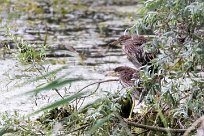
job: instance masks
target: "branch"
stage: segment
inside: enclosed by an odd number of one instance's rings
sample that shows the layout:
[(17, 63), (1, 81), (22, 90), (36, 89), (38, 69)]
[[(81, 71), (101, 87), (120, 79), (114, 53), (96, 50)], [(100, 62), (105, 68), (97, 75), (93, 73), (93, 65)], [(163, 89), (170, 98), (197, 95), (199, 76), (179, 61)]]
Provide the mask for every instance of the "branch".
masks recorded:
[(115, 81), (119, 81), (119, 79), (110, 79), (108, 80), (98, 81), (87, 85), (78, 91), (79, 92), (83, 91), (85, 89), (90, 86), (94, 85), (95, 84), (99, 84), (107, 82)]
[(185, 132), (183, 136), (188, 136), (191, 131), (195, 129), (197, 125), (203, 121), (204, 121), (204, 116), (202, 116), (194, 122)]
[[(108, 80), (98, 81), (87, 85), (78, 91), (78, 93), (89, 87), (89, 86), (97, 84), (97, 89), (96, 87), (95, 91), (92, 92), (88, 95), (83, 97), (83, 100), (80, 106), (79, 105), (79, 109), (82, 105), (86, 97), (88, 97), (98, 90), (99, 87), (101, 83), (109, 82), (114, 81), (119, 81), (119, 79), (110, 79)], [(77, 106), (81, 99), (80, 98), (78, 102), (76, 99), (76, 111), (78, 109)]]
[[(41, 75), (41, 77), (42, 75), (44, 79), (47, 80), (48, 83), (49, 81), (43, 74), (40, 70), (40, 69), (37, 68), (36, 65), (34, 65), (36, 69)], [(64, 98), (59, 92), (56, 88), (53, 89), (63, 100)], [(40, 66), (42, 67), (41, 64)], [(43, 66), (43, 68), (44, 68), (44, 67)]]
[(54, 88), (53, 90), (63, 99), (65, 98), (60, 94), (58, 89)]
[(80, 127), (76, 129), (75, 129), (68, 133), (68, 134), (78, 131), (82, 129), (84, 129), (90, 125), (91, 124), (87, 124), (83, 125)]
[(125, 121), (128, 125), (136, 127), (150, 130), (154, 131), (167, 132), (179, 133), (183, 133), (188, 129), (175, 129), (169, 128), (157, 127), (146, 125), (140, 124), (133, 122), (125, 120)]

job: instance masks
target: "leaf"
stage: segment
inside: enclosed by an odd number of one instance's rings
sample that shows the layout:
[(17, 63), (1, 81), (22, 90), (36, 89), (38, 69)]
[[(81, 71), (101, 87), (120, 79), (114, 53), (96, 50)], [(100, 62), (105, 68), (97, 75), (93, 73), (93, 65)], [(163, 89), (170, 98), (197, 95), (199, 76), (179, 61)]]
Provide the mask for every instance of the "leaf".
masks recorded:
[(89, 135), (91, 135), (99, 128), (104, 125), (105, 122), (109, 121), (109, 120), (112, 116), (112, 114), (109, 114), (109, 115), (96, 121), (96, 125), (95, 123), (93, 127), (91, 127), (91, 128), (88, 132)]
[(49, 83), (43, 87), (40, 87), (25, 93), (22, 94), (25, 95), (31, 94), (34, 93), (32, 94), (37, 94), (43, 91), (58, 88), (56, 87), (61, 87), (67, 84), (71, 84), (73, 82), (79, 81), (82, 79), (63, 79), (63, 80), (59, 78), (60, 79), (57, 79), (53, 81), (50, 83)]
[(87, 110), (94, 107), (94, 109), (96, 105), (97, 107), (100, 103), (101, 102), (105, 100), (105, 98), (101, 98), (97, 99), (94, 101), (90, 103), (89, 103), (86, 105), (80, 110), (79, 109), (79, 113), (83, 113), (87, 112)]
[(39, 76), (35, 78), (24, 82), (19, 85), (16, 86), (22, 86), (29, 83), (37, 81), (41, 79), (43, 79), (49, 76), (57, 73), (63, 69), (64, 69), (67, 67), (65, 66), (62, 67), (47, 73), (45, 75)]
[(5, 135), (3, 134), (7, 133), (7, 131), (8, 127), (4, 127), (0, 129), (0, 136)]
[(75, 93), (75, 94), (61, 100), (59, 100), (49, 105), (44, 107), (39, 110), (38, 110), (33, 113), (27, 116), (30, 116), (41, 112), (49, 109), (53, 109), (64, 104), (67, 104), (75, 99), (76, 99), (84, 95), (85, 93), (86, 92), (81, 92), (79, 93)]

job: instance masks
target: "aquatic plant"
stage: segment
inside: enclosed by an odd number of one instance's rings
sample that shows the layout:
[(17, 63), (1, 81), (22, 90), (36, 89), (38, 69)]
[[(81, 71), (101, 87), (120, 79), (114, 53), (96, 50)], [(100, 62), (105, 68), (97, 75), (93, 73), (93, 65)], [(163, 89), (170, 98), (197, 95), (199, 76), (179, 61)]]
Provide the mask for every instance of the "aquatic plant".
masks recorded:
[(23, 63), (35, 62), (42, 61), (44, 59), (45, 55), (45, 51), (47, 47), (46, 42), (47, 38), (47, 34), (45, 37), (44, 44), (39, 47), (41, 48), (36, 49), (36, 45), (32, 44), (29, 44), (27, 41), (23, 40), (23, 38), (12, 33), (9, 27), (8, 26), (4, 27), (6, 28), (6, 35), (4, 36), (8, 36), (12, 42), (16, 45), (17, 49), (16, 55), (17, 53), (17, 58)]

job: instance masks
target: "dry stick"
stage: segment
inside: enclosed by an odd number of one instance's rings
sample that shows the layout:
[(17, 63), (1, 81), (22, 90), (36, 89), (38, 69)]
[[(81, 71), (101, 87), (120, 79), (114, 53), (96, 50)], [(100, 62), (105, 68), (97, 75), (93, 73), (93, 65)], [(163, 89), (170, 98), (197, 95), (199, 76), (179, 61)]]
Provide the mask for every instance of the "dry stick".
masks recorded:
[(85, 128), (89, 126), (91, 124), (86, 124), (82, 126), (68, 133), (69, 134), (77, 131)]
[[(88, 95), (81, 98), (83, 99), (79, 107), (79, 109), (80, 109), (84, 102), (86, 98), (90, 96), (95, 93), (98, 89), (100, 85), (100, 83), (98, 83), (96, 89)], [(78, 102), (77, 105), (79, 102), (78, 100)], [(81, 99), (80, 98), (80, 100), (81, 100)]]
[(191, 131), (195, 129), (197, 125), (203, 121), (204, 121), (204, 116), (202, 116), (194, 122), (185, 132), (183, 136), (188, 136)]
[(141, 124), (140, 124), (133, 122), (125, 120), (125, 122), (129, 125), (136, 127), (150, 130), (155, 131), (165, 132), (169, 132), (170, 130), (170, 132), (179, 133), (183, 133), (188, 129), (175, 129), (169, 128), (157, 127)]
[(179, 118), (177, 122), (178, 122), (178, 123), (181, 128), (185, 128), (183, 124), (181, 123), (181, 119)]
[(95, 84), (99, 84), (107, 82), (115, 81), (119, 81), (119, 79), (110, 79), (108, 80), (98, 81), (87, 85), (78, 91), (78, 93), (82, 91), (88, 87)]
[[(90, 94), (87, 96), (83, 97), (83, 101), (79, 108), (81, 107), (86, 97), (88, 97), (94, 93), (95, 92), (96, 92), (100, 85), (102, 83), (114, 81), (119, 81), (119, 79), (110, 79), (108, 80), (98, 81), (87, 85), (78, 91), (78, 93), (82, 91), (92, 85), (98, 84), (96, 89), (94, 90), (96, 91), (94, 91)], [(80, 98), (78, 102), (75, 103), (78, 104), (80, 100)]]
[(145, 116), (151, 111), (153, 107), (149, 107), (151, 108), (145, 113), (143, 115), (137, 122), (138, 123), (143, 119), (144, 119)]

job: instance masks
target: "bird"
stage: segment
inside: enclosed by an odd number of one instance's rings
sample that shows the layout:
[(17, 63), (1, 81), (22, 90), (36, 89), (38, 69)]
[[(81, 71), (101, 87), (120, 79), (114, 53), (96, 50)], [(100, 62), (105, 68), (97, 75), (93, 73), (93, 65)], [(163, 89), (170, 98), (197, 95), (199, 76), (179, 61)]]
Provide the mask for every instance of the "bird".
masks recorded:
[(146, 52), (145, 53), (143, 44), (147, 43), (147, 39), (142, 35), (123, 35), (119, 37), (118, 40), (115, 41), (110, 44), (115, 45), (116, 45), (120, 43), (122, 45), (122, 49), (123, 51), (126, 55), (129, 61), (133, 63), (133, 64), (137, 69), (148, 64), (148, 65), (152, 64), (149, 62), (156, 57), (156, 56), (159, 52), (159, 50), (157, 49), (153, 52)]
[(139, 79), (139, 71), (135, 69), (125, 66), (118, 66), (120, 67), (116, 67), (114, 70), (114, 72), (119, 74), (119, 80), (122, 85), (122, 86), (126, 88), (126, 87), (130, 87), (134, 86), (134, 80)]
[[(121, 115), (126, 118), (127, 118), (129, 114), (129, 118), (131, 118), (134, 106), (135, 106), (135, 100), (138, 99), (139, 101), (137, 105), (142, 101), (144, 92), (143, 90), (145, 90), (139, 85), (140, 83), (139, 70), (125, 66), (119, 66), (114, 69), (114, 73), (115, 72), (119, 74), (119, 81), (123, 87), (128, 89), (130, 90), (128, 94), (127, 92), (127, 97), (125, 98), (121, 98), (121, 103), (120, 101), (121, 107)], [(139, 84), (136, 84), (137, 83)]]
[(118, 73), (119, 77), (119, 81), (123, 87), (124, 88), (129, 89), (133, 92), (131, 92), (133, 97), (135, 98), (133, 99), (139, 99), (139, 97), (142, 91), (143, 91), (142, 89), (142, 85), (141, 87), (142, 81), (140, 79), (140, 75), (139, 70), (126, 66), (118, 66), (120, 67), (116, 67), (114, 70), (115, 73)]

